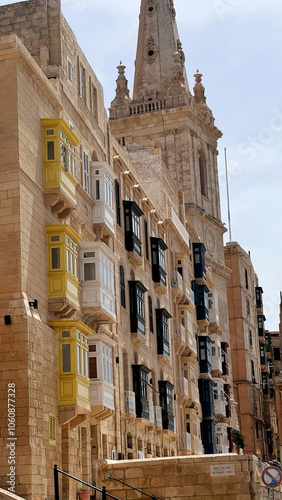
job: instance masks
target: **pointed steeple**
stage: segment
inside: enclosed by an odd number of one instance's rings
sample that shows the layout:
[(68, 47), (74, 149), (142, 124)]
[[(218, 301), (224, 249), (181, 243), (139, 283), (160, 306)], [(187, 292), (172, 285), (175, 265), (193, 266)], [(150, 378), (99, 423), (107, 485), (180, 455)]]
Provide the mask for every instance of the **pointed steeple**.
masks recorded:
[(131, 102), (131, 99), (129, 95), (128, 81), (125, 75), (125, 70), (126, 66), (123, 65), (121, 60), (119, 67), (117, 65), (118, 73), (118, 77), (116, 81), (116, 94), (115, 99), (111, 102), (110, 117), (115, 111), (116, 115), (116, 118), (120, 118), (128, 115), (129, 110), (129, 106)]
[(141, 0), (141, 8), (139, 29), (134, 86), (133, 97), (133, 101), (145, 101), (158, 99), (167, 97), (176, 93), (177, 85), (179, 89), (179, 95), (184, 91), (190, 94), (188, 82), (185, 67), (185, 57), (179, 37), (176, 21), (176, 15), (173, 0)]

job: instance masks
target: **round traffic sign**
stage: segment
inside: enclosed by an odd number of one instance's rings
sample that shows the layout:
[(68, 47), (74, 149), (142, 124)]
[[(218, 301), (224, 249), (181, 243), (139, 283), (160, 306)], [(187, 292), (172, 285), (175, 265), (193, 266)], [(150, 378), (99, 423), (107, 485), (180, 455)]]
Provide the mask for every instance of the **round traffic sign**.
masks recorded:
[(274, 466), (270, 466), (266, 468), (265, 468), (262, 473), (262, 480), (265, 485), (269, 488), (275, 488), (279, 486), (282, 480), (282, 474), (281, 470)]

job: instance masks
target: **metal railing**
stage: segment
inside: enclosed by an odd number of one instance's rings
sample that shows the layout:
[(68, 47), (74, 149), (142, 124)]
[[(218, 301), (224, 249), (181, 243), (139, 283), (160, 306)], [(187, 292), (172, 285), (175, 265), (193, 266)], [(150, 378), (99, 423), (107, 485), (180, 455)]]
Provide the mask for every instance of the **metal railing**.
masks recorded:
[(103, 495), (101, 496), (102, 500), (107, 500), (108, 497), (113, 499), (116, 500), (121, 500), (113, 495), (112, 495), (106, 491), (106, 486), (103, 486), (102, 489), (101, 489), (82, 480), (63, 471), (59, 469), (58, 468), (56, 464), (54, 466), (54, 482), (55, 496), (55, 500), (60, 500), (59, 493), (59, 473), (68, 477), (96, 491), (100, 492)]
[(112, 480), (116, 481), (142, 494), (152, 499), (153, 500), (158, 500), (157, 498), (143, 491), (128, 484), (121, 480), (117, 479), (110, 475), (107, 475), (108, 478)]

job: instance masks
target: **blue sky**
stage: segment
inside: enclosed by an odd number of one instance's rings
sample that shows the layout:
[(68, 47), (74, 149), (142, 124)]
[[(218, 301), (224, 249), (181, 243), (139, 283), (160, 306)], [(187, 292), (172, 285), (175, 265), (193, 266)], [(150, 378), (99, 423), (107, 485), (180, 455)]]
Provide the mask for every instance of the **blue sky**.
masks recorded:
[[(278, 330), (279, 292), (282, 288), (282, 269), (280, 257), (282, 248), (281, 222), (282, 204), (282, 71), (281, 58), (282, 36), (282, 0), (175, 0), (179, 32), (186, 58), (186, 66), (190, 87), (194, 86), (194, 74), (198, 68), (203, 74), (203, 82), (206, 89), (207, 103), (213, 111), (217, 125), (224, 134), (219, 143), (220, 154), (218, 159), (223, 221), (227, 223), (226, 190), (224, 171), (224, 146), (228, 155), (232, 226), (232, 239), (237, 241), (247, 251), (251, 252), (252, 260), (264, 291), (265, 314), (267, 318), (266, 327), (271, 330)], [(90, 63), (104, 87), (106, 109), (115, 95), (116, 67), (121, 59), (127, 67), (126, 72), (132, 94), (134, 68), (137, 40), (140, 0), (62, 0), (62, 9)], [(8, 3), (0, 0), (0, 5)]]

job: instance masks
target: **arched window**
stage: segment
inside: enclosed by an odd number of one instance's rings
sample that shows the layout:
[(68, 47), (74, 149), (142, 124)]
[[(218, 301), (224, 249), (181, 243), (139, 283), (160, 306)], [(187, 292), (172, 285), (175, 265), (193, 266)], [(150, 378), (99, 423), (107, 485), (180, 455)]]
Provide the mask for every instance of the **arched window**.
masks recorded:
[(149, 319), (149, 324), (150, 332), (154, 333), (154, 328), (153, 313), (152, 298), (149, 294), (148, 296), (148, 301)]
[(125, 308), (126, 308), (126, 304), (125, 287), (125, 273), (124, 268), (120, 263), (120, 286), (121, 302), (121, 306)]
[(208, 196), (207, 185), (207, 181), (206, 164), (206, 160), (204, 155), (202, 151), (200, 151), (199, 158), (199, 164), (200, 176), (201, 190), (201, 194), (204, 196)]

